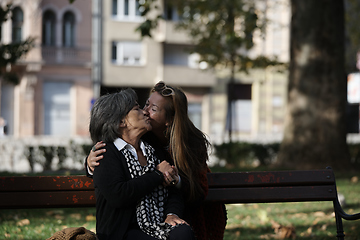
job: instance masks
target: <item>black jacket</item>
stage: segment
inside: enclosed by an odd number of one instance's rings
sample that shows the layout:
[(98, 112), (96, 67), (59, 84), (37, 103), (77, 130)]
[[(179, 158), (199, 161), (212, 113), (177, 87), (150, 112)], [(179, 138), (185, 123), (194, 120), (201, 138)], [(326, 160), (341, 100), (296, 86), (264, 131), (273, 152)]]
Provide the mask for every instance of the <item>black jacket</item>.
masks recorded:
[[(128, 229), (130, 224), (136, 222), (135, 212), (137, 203), (147, 194), (151, 192), (154, 188), (163, 182), (163, 177), (155, 172), (151, 172), (135, 179), (131, 178), (125, 158), (112, 142), (105, 145), (106, 151), (103, 155), (104, 157), (99, 166), (95, 168), (93, 179), (95, 188), (96, 200), (96, 228), (97, 234), (100, 240), (107, 239), (122, 239)], [(165, 214), (172, 213), (176, 214), (180, 217), (182, 217), (184, 206), (181, 194), (176, 188), (172, 187), (169, 190), (169, 195), (165, 210)]]

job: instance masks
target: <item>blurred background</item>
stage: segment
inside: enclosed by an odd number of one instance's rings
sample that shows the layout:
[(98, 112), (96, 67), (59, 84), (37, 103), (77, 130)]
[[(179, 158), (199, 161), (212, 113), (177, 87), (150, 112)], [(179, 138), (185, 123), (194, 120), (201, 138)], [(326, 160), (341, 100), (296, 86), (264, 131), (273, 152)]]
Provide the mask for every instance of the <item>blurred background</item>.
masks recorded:
[[(211, 157), (210, 166), (245, 167), (267, 166), (276, 163), (286, 127), (291, 118), (289, 111), (289, 80), (291, 19), (295, 10), (289, 0), (234, 1), (194, 1), (193, 5), (167, 0), (152, 1), (130, 0), (77, 0), (73, 1), (43, 0), (1, 0), (2, 14), (0, 35), (2, 55), (0, 83), (0, 172), (39, 172), (49, 170), (61, 170), (82, 169), (84, 160), (92, 144), (88, 132), (89, 114), (94, 100), (103, 94), (129, 87), (136, 89), (141, 106), (145, 102), (153, 85), (162, 80), (170, 85), (180, 87), (185, 91), (188, 99), (189, 114), (195, 125), (207, 134), (214, 147)], [(358, 164), (360, 81), (360, 30), (356, 24), (359, 19), (359, 1), (345, 0), (344, 5), (345, 33), (344, 67), (347, 78), (339, 79), (347, 82), (348, 91), (340, 93), (349, 100), (338, 110), (345, 115), (339, 124), (346, 127), (346, 133), (340, 129), (337, 145), (348, 144), (350, 155), (347, 149), (344, 154), (347, 162)], [(321, 150), (328, 151), (333, 146), (324, 144)], [(313, 12), (324, 10), (320, 4)], [(306, 102), (305, 109), (311, 106), (313, 102)], [(326, 91), (328, 85), (324, 85), (322, 91)], [(326, 162), (320, 166), (326, 167)]]

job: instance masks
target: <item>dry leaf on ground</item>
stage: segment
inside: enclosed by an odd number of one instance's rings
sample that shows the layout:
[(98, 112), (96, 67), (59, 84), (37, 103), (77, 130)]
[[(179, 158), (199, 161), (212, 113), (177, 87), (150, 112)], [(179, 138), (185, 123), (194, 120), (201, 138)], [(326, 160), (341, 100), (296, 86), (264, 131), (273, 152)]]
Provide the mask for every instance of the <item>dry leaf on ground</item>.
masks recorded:
[(22, 226), (29, 225), (30, 224), (30, 220), (28, 219), (23, 219), (17, 222), (17, 226)]

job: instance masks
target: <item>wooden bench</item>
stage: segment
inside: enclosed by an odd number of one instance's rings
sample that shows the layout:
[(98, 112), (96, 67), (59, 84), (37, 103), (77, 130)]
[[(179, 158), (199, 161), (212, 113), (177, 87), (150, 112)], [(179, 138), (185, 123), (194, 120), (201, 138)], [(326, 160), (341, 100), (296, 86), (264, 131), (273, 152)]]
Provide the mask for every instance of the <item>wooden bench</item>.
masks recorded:
[[(234, 203), (260, 203), (283, 202), (326, 201), (332, 201), (333, 203), (337, 228), (337, 239), (344, 239), (342, 219), (351, 220), (355, 220), (360, 219), (360, 214), (349, 215), (344, 212), (338, 201), (335, 177), (331, 168), (321, 170), (299, 171), (275, 171), (253, 172), (213, 173), (208, 173), (209, 193), (205, 201), (213, 202)], [(96, 202), (93, 183), (91, 179), (85, 176), (26, 176), (24, 177), (0, 177), (0, 209), (20, 208), (48, 208), (71, 207), (94, 207)]]

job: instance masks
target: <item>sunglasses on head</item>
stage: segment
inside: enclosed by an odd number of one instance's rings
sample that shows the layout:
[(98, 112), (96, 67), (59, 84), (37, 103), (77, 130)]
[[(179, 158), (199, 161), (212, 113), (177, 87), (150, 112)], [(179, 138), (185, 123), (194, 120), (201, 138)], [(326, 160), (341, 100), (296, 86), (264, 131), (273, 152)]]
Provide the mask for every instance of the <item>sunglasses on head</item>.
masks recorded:
[(174, 90), (170, 87), (168, 87), (165, 83), (161, 81), (162, 82), (157, 83), (154, 88), (157, 91), (163, 96), (165, 97), (173, 95), (175, 95), (175, 94)]

